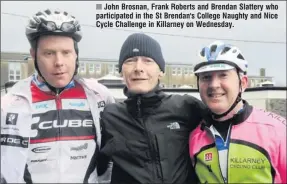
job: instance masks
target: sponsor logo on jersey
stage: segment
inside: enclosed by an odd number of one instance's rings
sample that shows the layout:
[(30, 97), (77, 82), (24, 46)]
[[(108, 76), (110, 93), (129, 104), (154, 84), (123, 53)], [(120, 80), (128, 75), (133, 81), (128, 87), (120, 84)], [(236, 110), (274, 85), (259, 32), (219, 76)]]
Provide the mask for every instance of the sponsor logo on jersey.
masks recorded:
[(1, 145), (11, 146), (15, 147), (19, 147), (28, 148), (28, 137), (23, 137), (16, 135), (1, 134)]
[(90, 107), (89, 107), (87, 99), (63, 99), (61, 100), (62, 104), (62, 109), (66, 109), (73, 110), (71, 109), (75, 110), (88, 111), (90, 110)]
[(16, 125), (18, 117), (18, 114), (16, 113), (7, 113), (6, 120), (6, 124), (9, 125)]
[(93, 125), (93, 121), (91, 120), (86, 119), (82, 120), (78, 119), (73, 119), (69, 120), (65, 119), (60, 123), (57, 121), (59, 120), (47, 121), (40, 122), (38, 128), (44, 130), (55, 128), (75, 127), (92, 127)]
[(205, 153), (205, 161), (211, 161), (213, 156), (212, 153)]
[(36, 114), (40, 113), (44, 113), (51, 110), (56, 110), (56, 103), (54, 99), (52, 100), (47, 100), (38, 102), (34, 102), (33, 105), (33, 112)]
[(98, 108), (102, 108), (105, 107), (105, 101), (102, 101), (98, 102)]
[(19, 131), (19, 129), (15, 127), (1, 127), (1, 130), (10, 130)]
[(73, 151), (79, 151), (84, 150), (88, 148), (88, 143), (85, 143), (85, 144), (75, 147), (71, 147), (70, 150)]
[(69, 105), (73, 107), (84, 107), (85, 105), (85, 103), (83, 102), (69, 102)]
[(49, 151), (50, 149), (51, 151), (51, 147), (47, 146), (43, 146), (41, 147), (37, 147), (32, 149), (32, 152), (37, 153), (45, 153)]
[(42, 108), (47, 109), (48, 108), (48, 104), (46, 103), (42, 103), (44, 104), (39, 104), (35, 105), (36, 110), (37, 109), (41, 109)]
[(46, 159), (41, 159), (33, 160), (29, 161), (32, 163), (39, 162), (43, 162), (48, 161), (47, 157)]
[(39, 143), (59, 141), (78, 140), (89, 140), (94, 139), (96, 134), (95, 129), (94, 123), (92, 117), (91, 112), (87, 111), (71, 110), (64, 110), (58, 111), (56, 110), (52, 110), (45, 113), (33, 115), (33, 121), (31, 127), (31, 136), (30, 143), (34, 144)]
[(80, 156), (70, 156), (70, 160), (75, 160), (86, 159), (87, 157), (87, 155), (82, 155)]

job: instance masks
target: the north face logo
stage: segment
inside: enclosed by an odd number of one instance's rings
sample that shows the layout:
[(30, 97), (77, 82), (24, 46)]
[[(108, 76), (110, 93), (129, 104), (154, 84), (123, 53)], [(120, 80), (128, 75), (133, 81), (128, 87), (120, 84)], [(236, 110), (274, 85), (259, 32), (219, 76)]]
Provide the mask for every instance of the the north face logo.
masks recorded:
[(18, 114), (16, 113), (7, 113), (6, 120), (6, 124), (9, 125), (16, 125), (18, 117)]
[(170, 129), (172, 130), (173, 129), (180, 129), (180, 126), (178, 122), (172, 122), (174, 123), (169, 123), (171, 124), (166, 127)]

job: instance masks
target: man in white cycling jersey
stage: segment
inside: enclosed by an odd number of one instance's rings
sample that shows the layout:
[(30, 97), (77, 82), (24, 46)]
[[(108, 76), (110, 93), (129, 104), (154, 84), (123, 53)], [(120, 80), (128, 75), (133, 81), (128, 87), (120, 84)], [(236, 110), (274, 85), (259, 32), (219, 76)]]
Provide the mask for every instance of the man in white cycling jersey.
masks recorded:
[(101, 143), (101, 128), (99, 122), (99, 114), (107, 103), (114, 103), (114, 99), (108, 89), (93, 79), (84, 79), (77, 76), (79, 63), (78, 58), (78, 42), (82, 39), (81, 26), (74, 16), (62, 11), (47, 10), (36, 13), (30, 20), (26, 28), (26, 36), (31, 45), (30, 54), (34, 61), (36, 73), (28, 78), (17, 82), (1, 100), (1, 180), (11, 183), (86, 183), (109, 182), (110, 174), (107, 162), (100, 170), (99, 168), (98, 154)]

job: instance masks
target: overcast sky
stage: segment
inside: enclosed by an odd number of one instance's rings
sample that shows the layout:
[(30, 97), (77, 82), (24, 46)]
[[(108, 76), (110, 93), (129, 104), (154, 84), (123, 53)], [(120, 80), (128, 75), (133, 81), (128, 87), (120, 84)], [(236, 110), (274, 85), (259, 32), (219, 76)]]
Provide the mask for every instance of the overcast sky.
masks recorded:
[[(161, 35), (148, 33), (153, 37), (160, 42), (165, 60), (170, 63), (196, 63), (198, 60), (198, 51), (203, 47), (216, 40), (214, 39), (201, 39), (204, 37), (222, 39), (232, 39), (225, 42), (238, 46), (243, 53), (244, 57), (249, 61), (249, 75), (259, 75), (259, 68), (266, 68), (266, 72), (268, 76), (274, 76), (277, 85), (286, 85), (286, 1), (276, 2), (272, 2), (280, 7), (270, 12), (278, 14), (278, 19), (269, 20), (263, 19), (243, 20), (233, 21), (234, 28), (199, 28), (195, 27), (191, 28), (184, 27), (183, 29), (177, 28), (145, 28), (141, 29), (135, 28), (118, 28), (132, 31), (128, 31), (111, 29), (103, 29), (87, 26), (83, 26), (83, 38), (79, 45), (80, 49), (80, 57), (85, 57), (111, 59), (118, 59), (120, 49), (122, 44), (128, 35), (134, 32), (152, 32), (168, 34), (185, 35), (191, 37)], [(30, 16), (40, 10), (48, 8), (65, 10), (74, 15), (83, 24), (92, 25), (96, 25), (96, 13), (103, 13), (107, 12), (96, 10), (96, 4), (106, 4), (107, 2), (95, 1), (76, 1), (70, 2), (66, 1), (60, 2), (55, 1), (45, 2), (29, 1), (31, 2), (19, 1), (5, 2), (1, 1), (1, 51), (29, 52), (29, 45), (25, 35), (25, 27), (29, 18), (23, 17), (4, 14), (7, 13)], [(206, 4), (206, 2), (181, 1), (183, 2), (176, 1), (176, 3), (189, 4)], [(282, 42), (280, 43), (264, 43), (237, 41), (230, 40), (247, 40), (275, 42)], [(257, 2), (241, 1), (247, 4), (270, 4), (270, 2)], [(197, 10), (185, 10), (184, 13), (197, 13)], [(216, 4), (226, 4), (231, 2), (225, 1), (223, 2), (215, 1)], [(153, 2), (135, 2), (137, 4), (149, 4)], [(259, 11), (247, 11), (246, 9), (245, 13), (259, 13)], [(164, 4), (165, 2), (156, 1), (157, 4)], [(233, 14), (241, 11), (228, 11)], [(211, 13), (216, 13), (216, 11), (208, 11)], [(128, 4), (134, 4), (130, 0)], [(150, 11), (151, 14), (157, 11)], [(108, 1), (110, 5), (113, 1)], [(168, 4), (173, 3), (168, 0)]]

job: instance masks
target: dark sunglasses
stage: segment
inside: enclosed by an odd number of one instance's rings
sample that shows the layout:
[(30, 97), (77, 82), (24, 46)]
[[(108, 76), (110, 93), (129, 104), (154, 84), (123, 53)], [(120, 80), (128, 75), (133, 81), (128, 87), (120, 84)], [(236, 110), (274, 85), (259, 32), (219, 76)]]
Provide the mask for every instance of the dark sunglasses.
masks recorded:
[(73, 24), (69, 22), (63, 22), (60, 28), (58, 28), (56, 24), (54, 23), (56, 22), (49, 21), (45, 21), (47, 22), (43, 22), (39, 25), (38, 30), (41, 31), (49, 31), (53, 32), (57, 30), (58, 30), (69, 33), (73, 33), (77, 31), (77, 30), (74, 24)]

